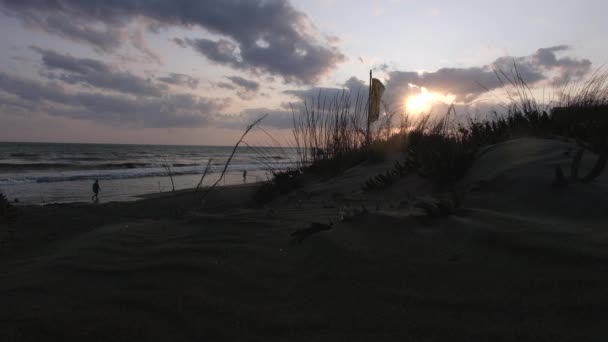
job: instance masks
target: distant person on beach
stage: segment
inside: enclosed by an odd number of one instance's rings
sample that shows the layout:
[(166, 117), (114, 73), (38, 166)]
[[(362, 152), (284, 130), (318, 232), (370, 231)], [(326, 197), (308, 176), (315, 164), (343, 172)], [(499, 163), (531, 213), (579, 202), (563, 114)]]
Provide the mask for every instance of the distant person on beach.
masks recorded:
[(100, 188), (98, 180), (95, 180), (95, 181), (92, 187), (94, 194), (92, 197), (92, 199), (94, 202), (98, 202), (98, 195)]
[(243, 170), (243, 182), (246, 183), (247, 181), (247, 170)]

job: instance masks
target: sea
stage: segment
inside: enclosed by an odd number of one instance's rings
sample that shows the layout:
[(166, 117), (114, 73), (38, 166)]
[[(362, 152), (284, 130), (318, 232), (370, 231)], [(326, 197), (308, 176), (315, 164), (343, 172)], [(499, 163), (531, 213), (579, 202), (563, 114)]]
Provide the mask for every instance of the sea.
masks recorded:
[[(171, 174), (175, 190), (195, 188), (200, 181), (209, 160), (211, 160), (210, 169), (202, 184), (204, 187), (217, 181), (234, 147), (230, 146), (127, 145), (109, 144), (35, 143), (0, 142), (0, 190), (9, 200), (22, 204), (37, 204), (83, 202), (92, 202), (92, 185), (96, 179), (100, 185), (99, 202), (122, 201), (131, 201), (139, 199), (139, 195), (172, 191)], [(293, 148), (240, 146), (231, 160), (225, 176), (218, 185), (222, 186), (268, 180), (273, 172), (287, 169), (296, 165), (297, 151)], [(247, 171), (247, 176), (243, 177), (243, 171)]]

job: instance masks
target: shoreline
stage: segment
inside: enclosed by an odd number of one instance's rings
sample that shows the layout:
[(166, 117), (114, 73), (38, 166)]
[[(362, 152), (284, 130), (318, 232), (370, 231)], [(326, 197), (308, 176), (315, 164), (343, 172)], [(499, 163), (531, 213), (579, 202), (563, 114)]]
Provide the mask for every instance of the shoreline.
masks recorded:
[[(19, 199), (19, 205), (45, 205), (53, 203), (91, 203), (92, 193), (91, 188), (92, 180), (53, 183), (28, 183), (2, 187), (0, 190), (13, 202), (15, 198)], [(129, 202), (136, 201), (142, 198), (151, 197), (158, 195), (170, 194), (172, 185), (168, 176), (162, 177), (146, 177), (131, 179), (100, 180), (101, 189), (100, 194), (100, 203), (115, 202)], [(193, 190), (201, 178), (199, 174), (193, 175), (177, 175), (173, 177), (175, 184), (176, 192)], [(219, 183), (218, 188), (243, 184), (242, 178), (239, 172), (226, 173), (226, 180)], [(267, 171), (251, 171), (246, 184), (261, 182), (265, 181)], [(209, 186), (216, 179), (213, 177), (207, 177), (201, 188)]]
[[(179, 196), (196, 195), (194, 194), (202, 195), (205, 190), (209, 188), (209, 186), (203, 186), (198, 191), (194, 188), (187, 188), (176, 190), (175, 192), (169, 191), (144, 193), (131, 195), (129, 196), (133, 200), (120, 200), (95, 203), (91, 201), (52, 202), (35, 204), (25, 203), (10, 203), (18, 207), (34, 207), (57, 206), (68, 206), (72, 205), (76, 206), (89, 205), (93, 206), (97, 205), (114, 204), (125, 204), (132, 203), (144, 200), (150, 200), (168, 198)], [(264, 183), (266, 181), (256, 181), (242, 184), (229, 184), (216, 186), (215, 190), (217, 191), (229, 189), (246, 189), (252, 187), (256, 187)]]

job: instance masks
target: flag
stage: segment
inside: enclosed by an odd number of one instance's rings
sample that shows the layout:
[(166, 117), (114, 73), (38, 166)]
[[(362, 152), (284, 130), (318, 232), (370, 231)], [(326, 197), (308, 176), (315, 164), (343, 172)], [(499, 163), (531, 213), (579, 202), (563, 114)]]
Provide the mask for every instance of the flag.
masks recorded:
[(381, 98), (385, 90), (385, 88), (381, 81), (373, 77), (370, 89), (370, 104), (368, 118), (370, 123), (378, 120), (380, 112)]

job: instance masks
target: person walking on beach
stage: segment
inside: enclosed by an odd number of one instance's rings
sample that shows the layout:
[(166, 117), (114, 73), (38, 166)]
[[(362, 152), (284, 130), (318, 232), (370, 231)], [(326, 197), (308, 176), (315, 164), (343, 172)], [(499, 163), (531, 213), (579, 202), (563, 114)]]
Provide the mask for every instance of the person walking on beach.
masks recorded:
[(94, 202), (98, 202), (98, 195), (100, 188), (98, 180), (96, 179), (92, 187), (94, 194), (92, 197), (92, 199)]
[(243, 182), (246, 183), (247, 181), (247, 170), (243, 170)]

